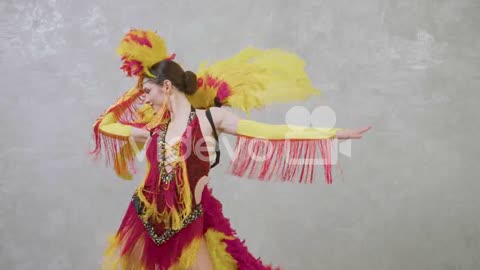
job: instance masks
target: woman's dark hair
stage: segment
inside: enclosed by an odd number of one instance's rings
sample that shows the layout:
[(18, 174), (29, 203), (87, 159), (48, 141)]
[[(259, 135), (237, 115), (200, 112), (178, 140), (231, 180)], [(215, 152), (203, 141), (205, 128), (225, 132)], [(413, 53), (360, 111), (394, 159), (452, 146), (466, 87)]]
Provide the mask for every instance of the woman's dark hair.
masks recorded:
[(163, 84), (164, 80), (169, 80), (180, 91), (188, 95), (191, 95), (195, 93), (197, 89), (197, 78), (195, 73), (191, 71), (184, 71), (181, 66), (177, 63), (171, 60), (164, 60), (155, 64), (150, 68), (150, 72), (156, 77), (152, 78), (147, 77), (147, 81), (149, 81), (159, 85)]

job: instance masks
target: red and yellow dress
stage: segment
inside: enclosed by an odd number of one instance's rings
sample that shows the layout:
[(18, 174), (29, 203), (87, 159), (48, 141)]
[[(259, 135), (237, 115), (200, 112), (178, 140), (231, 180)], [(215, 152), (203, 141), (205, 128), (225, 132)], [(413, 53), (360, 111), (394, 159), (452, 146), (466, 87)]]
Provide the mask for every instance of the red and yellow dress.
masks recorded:
[[(227, 270), (278, 269), (264, 264), (260, 259), (253, 256), (236, 234), (229, 221), (223, 214), (221, 203), (212, 195), (212, 191), (208, 186), (202, 191), (201, 202), (197, 203), (194, 197), (194, 191), (201, 177), (208, 176), (210, 169), (210, 159), (206, 142), (202, 133), (196, 111), (193, 107), (187, 126), (178, 144), (178, 161), (167, 171), (163, 158), (165, 154), (165, 136), (169, 121), (151, 130), (152, 137), (146, 142), (147, 172), (143, 182), (136, 190), (118, 231), (111, 239), (103, 268), (128, 270), (187, 269), (194, 264), (201, 239), (205, 239), (214, 269)], [(230, 172), (238, 176), (254, 177), (262, 180), (276, 178), (286, 181), (310, 182), (313, 175), (313, 164), (290, 164), (284, 160), (285, 155), (296, 158), (312, 156), (319, 153), (326, 158), (332, 133), (305, 131), (294, 133), (296, 138), (285, 139), (275, 138), (256, 138), (254, 130), (267, 135), (284, 128), (277, 125), (267, 125), (243, 119), (239, 124), (239, 133), (234, 157), (230, 165)], [(127, 179), (132, 176), (128, 174), (127, 157), (132, 158), (135, 151), (127, 148), (137, 147), (130, 140), (130, 131), (132, 126), (139, 127), (143, 124), (129, 122), (109, 116), (114, 112), (109, 112), (106, 116), (100, 119), (97, 126), (98, 134), (104, 146), (108, 147), (118, 175)], [(131, 90), (124, 95), (124, 101), (116, 104), (115, 109), (123, 108), (121, 103), (128, 104), (129, 99), (137, 99), (136, 90)], [(259, 161), (247, 157), (267, 151), (271, 153)], [(330, 168), (325, 165), (327, 180)], [(244, 152), (249, 148), (249, 153)]]
[[(180, 147), (180, 152), (184, 159), (181, 164), (175, 166), (164, 174), (159, 166), (159, 153), (161, 149), (160, 145), (165, 142), (161, 138), (166, 133), (165, 126), (161, 126), (153, 132), (151, 138), (146, 146), (148, 169), (144, 184), (136, 191), (116, 235), (111, 240), (110, 246), (107, 252), (107, 259), (104, 264), (104, 269), (137, 269), (141, 270), (168, 269), (186, 269), (194, 263), (199, 246), (199, 242), (203, 236), (207, 243), (210, 257), (215, 269), (273, 269), (269, 266), (264, 266), (261, 260), (251, 255), (241, 240), (237, 237), (228, 220), (223, 214), (221, 203), (213, 196), (210, 187), (203, 190), (201, 203), (184, 204), (180, 195), (193, 198), (193, 191), (201, 177), (209, 174), (210, 168), (210, 159), (205, 159), (208, 155), (207, 149), (195, 110), (190, 115), (188, 126), (182, 136)], [(155, 204), (156, 210), (149, 213), (144, 212), (149, 208), (144, 206), (139, 196), (140, 191), (149, 203)], [(196, 146), (202, 152), (192, 151), (187, 155), (187, 149), (191, 149)], [(173, 211), (184, 212), (185, 215), (171, 216)], [(171, 220), (163, 220), (165, 213)], [(175, 218), (179, 218), (180, 224), (175, 224)]]
[[(203, 65), (198, 72), (198, 90), (194, 95), (188, 96), (192, 109), (187, 126), (178, 144), (168, 148), (177, 154), (174, 161), (166, 158), (167, 146), (165, 136), (170, 118), (168, 111), (154, 116), (151, 106), (145, 106), (141, 89), (143, 76), (152, 76), (147, 69), (155, 63), (166, 58), (166, 50), (162, 39), (150, 31), (132, 30), (123, 39), (119, 51), (124, 62), (122, 68), (130, 75), (139, 76), (138, 84), (127, 92), (98, 118), (93, 127), (95, 143), (94, 156), (104, 152), (107, 164), (112, 164), (117, 175), (124, 179), (132, 179), (135, 172), (134, 160), (140, 149), (146, 149), (147, 171), (143, 181), (135, 191), (119, 229), (111, 238), (102, 269), (143, 270), (166, 270), (187, 269), (195, 264), (201, 241), (205, 240), (213, 267), (217, 270), (234, 270), (279, 269), (265, 264), (258, 258), (251, 254), (232, 228), (229, 221), (223, 214), (221, 203), (212, 195), (212, 190), (207, 186), (202, 192), (200, 202), (195, 201), (195, 188), (203, 176), (208, 176), (210, 169), (210, 159), (195, 108), (205, 109), (217, 104), (229, 106), (246, 111), (263, 107), (269, 103), (302, 100), (317, 93), (303, 70), (304, 62), (290, 53), (279, 50), (265, 51), (249, 48), (229, 59), (207, 66)], [(327, 183), (331, 183), (332, 178), (330, 161), (334, 136), (338, 129), (293, 127), (284, 125), (268, 125), (249, 120), (240, 120), (238, 124), (237, 139), (229, 171), (234, 175), (265, 180), (276, 179), (284, 181), (313, 182), (315, 163), (297, 162), (322, 157)], [(132, 127), (149, 129), (152, 137), (144, 144), (132, 141)], [(260, 160), (251, 156), (263, 156)]]
[[(201, 239), (205, 239), (214, 269), (274, 269), (270, 266), (264, 265), (260, 259), (253, 256), (244, 244), (237, 236), (229, 221), (223, 214), (221, 203), (212, 195), (212, 191), (208, 186), (203, 190), (200, 203), (195, 202), (194, 190), (201, 178), (208, 175), (210, 170), (210, 160), (208, 150), (195, 109), (192, 108), (187, 127), (178, 144), (179, 160), (167, 171), (162, 161), (162, 153), (165, 147), (165, 138), (168, 122), (151, 130), (152, 137), (146, 142), (147, 172), (144, 180), (133, 195), (131, 201), (118, 231), (110, 240), (110, 244), (105, 254), (104, 269), (143, 270), (172, 269), (187, 269), (194, 264)], [(117, 173), (125, 178), (129, 178), (125, 164), (128, 150), (132, 145), (129, 139), (131, 126), (141, 127), (139, 123), (134, 124), (114, 117), (113, 111), (118, 110), (128, 111), (123, 107), (139, 97), (138, 92), (134, 89), (126, 93), (123, 97), (104, 117), (100, 118), (96, 126), (102, 145), (109, 148)]]

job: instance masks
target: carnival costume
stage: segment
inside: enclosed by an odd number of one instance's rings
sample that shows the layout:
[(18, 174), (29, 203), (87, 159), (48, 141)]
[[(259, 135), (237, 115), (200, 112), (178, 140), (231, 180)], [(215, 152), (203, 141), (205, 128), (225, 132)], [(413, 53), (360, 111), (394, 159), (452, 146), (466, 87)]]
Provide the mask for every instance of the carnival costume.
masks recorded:
[[(218, 163), (219, 152), (217, 144), (215, 165), (201, 157), (209, 155), (197, 115), (197, 109), (207, 109), (207, 116), (217, 140), (216, 130), (208, 108), (215, 106), (228, 106), (248, 112), (253, 109), (260, 109), (269, 104), (306, 99), (320, 93), (312, 85), (304, 70), (304, 62), (293, 54), (280, 49), (262, 50), (250, 47), (243, 50), (232, 57), (212, 64), (203, 63), (197, 72), (198, 90), (192, 95), (186, 95), (192, 105), (187, 126), (178, 144), (170, 145), (164, 140), (170, 121), (170, 112), (164, 108), (158, 112), (144, 102), (143, 79), (156, 77), (149, 70), (154, 64), (164, 60), (174, 60), (175, 54), (168, 55), (165, 41), (152, 30), (131, 29), (123, 38), (117, 51), (123, 62), (122, 68), (129, 76), (138, 78), (136, 85), (126, 92), (98, 118), (93, 127), (95, 148), (92, 153), (96, 158), (103, 152), (107, 165), (112, 165), (117, 175), (124, 179), (131, 179), (136, 172), (134, 160), (140, 150), (145, 149), (147, 164), (147, 171), (143, 181), (135, 191), (119, 229), (110, 239), (103, 268), (128, 270), (187, 269), (194, 264), (201, 238), (205, 239), (214, 269), (221, 270), (239, 269), (244, 270), (267, 269), (279, 269), (267, 265), (251, 254), (232, 228), (229, 221), (223, 214), (221, 203), (212, 195), (212, 190), (208, 186), (203, 190), (201, 202), (197, 204), (194, 199), (194, 189), (203, 176), (208, 176), (210, 169)], [(332, 179), (330, 160), (333, 142), (337, 129), (295, 127), (284, 125), (271, 125), (243, 119), (238, 123), (236, 144), (228, 172), (239, 177), (309, 183), (313, 181), (315, 164), (289, 161), (321, 157), (327, 183), (331, 183)], [(132, 141), (132, 127), (148, 129), (152, 137), (144, 144)], [(177, 157), (173, 162), (166, 159), (167, 152), (172, 153)], [(188, 151), (200, 143), (202, 151)], [(252, 159), (252, 155), (264, 157), (260, 159)]]

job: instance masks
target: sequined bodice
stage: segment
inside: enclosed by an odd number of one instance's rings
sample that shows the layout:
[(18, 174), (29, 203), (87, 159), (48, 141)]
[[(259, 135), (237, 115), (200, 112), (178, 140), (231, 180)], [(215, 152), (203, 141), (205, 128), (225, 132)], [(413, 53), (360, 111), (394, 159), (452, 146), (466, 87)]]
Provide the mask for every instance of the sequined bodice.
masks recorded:
[[(154, 220), (143, 218), (144, 212), (144, 206), (138, 196), (137, 191), (132, 198), (133, 206), (141, 219), (153, 242), (158, 245), (162, 244), (172, 237), (180, 230), (193, 223), (204, 214), (201, 204), (196, 204), (194, 200), (194, 191), (197, 184), (201, 177), (208, 175), (210, 168), (210, 162), (208, 150), (200, 126), (199, 120), (193, 107), (187, 122), (187, 126), (180, 140), (176, 143), (172, 145), (168, 144), (165, 140), (169, 122), (158, 127), (154, 132), (150, 143), (147, 147), (147, 157), (149, 161), (150, 167), (147, 177), (150, 181), (145, 182), (143, 193), (149, 202), (155, 201), (159, 209), (164, 209), (171, 195), (172, 186), (177, 189), (179, 177), (188, 182), (192, 204), (190, 213), (183, 221), (180, 229), (173, 229), (162, 223), (155, 222)], [(180, 192), (176, 191), (174, 196), (179, 196)], [(184, 166), (187, 170), (182, 170), (180, 166)], [(154, 154), (149, 157), (149, 153)], [(154, 174), (159, 176), (152, 177)]]
[(170, 120), (161, 127), (159, 133), (157, 145), (157, 149), (158, 165), (161, 179), (164, 183), (168, 183), (174, 179), (174, 175), (179, 164), (183, 160), (181, 148), (185, 145), (182, 145), (182, 140), (184, 137), (190, 126), (192, 121), (196, 115), (196, 111), (192, 109), (189, 115), (187, 122), (187, 128), (183, 133), (180, 140), (175, 143), (176, 144), (171, 145), (166, 142), (166, 136)]

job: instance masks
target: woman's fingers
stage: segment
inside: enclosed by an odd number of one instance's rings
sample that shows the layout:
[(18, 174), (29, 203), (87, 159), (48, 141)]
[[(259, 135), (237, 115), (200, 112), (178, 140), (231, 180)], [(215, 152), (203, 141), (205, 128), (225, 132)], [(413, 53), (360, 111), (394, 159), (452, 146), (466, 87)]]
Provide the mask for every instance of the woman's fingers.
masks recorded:
[(358, 139), (362, 138), (362, 134), (364, 134), (364, 133), (372, 128), (372, 126), (368, 126), (368, 127), (356, 129), (348, 129), (341, 131), (338, 133), (337, 134), (337, 138), (342, 139)]
[(371, 129), (373, 127), (371, 126), (367, 126), (369, 127), (357, 129), (356, 132), (357, 133), (362, 134)]

